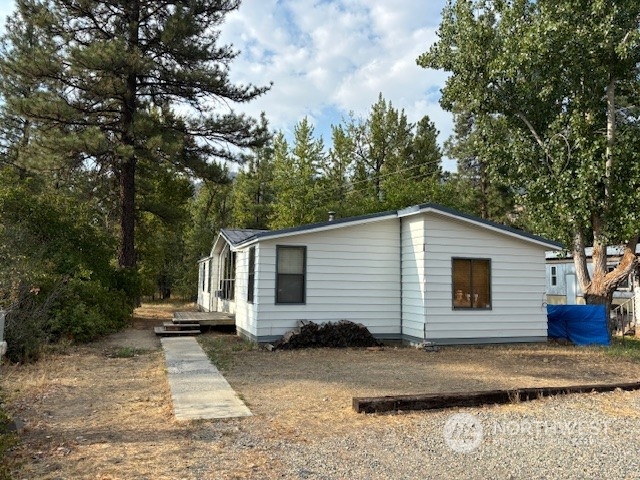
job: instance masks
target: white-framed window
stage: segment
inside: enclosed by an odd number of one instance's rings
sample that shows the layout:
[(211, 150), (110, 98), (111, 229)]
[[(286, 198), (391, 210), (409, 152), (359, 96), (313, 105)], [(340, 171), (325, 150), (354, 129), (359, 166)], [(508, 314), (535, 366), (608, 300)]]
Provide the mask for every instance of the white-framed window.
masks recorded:
[(550, 271), (550, 278), (551, 286), (557, 286), (557, 266), (551, 266)]
[(219, 298), (227, 300), (234, 300), (235, 291), (236, 252), (231, 251), (227, 245), (220, 256), (220, 269)]
[(212, 286), (212, 279), (213, 263), (213, 259), (212, 259), (207, 262), (208, 268), (204, 269), (207, 274), (207, 292), (211, 294)]

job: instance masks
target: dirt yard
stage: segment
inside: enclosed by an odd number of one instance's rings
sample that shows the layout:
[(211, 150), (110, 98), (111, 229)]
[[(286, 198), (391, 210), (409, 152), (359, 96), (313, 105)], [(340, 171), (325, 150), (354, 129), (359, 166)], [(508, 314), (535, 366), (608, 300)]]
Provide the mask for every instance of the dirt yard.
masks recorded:
[[(171, 317), (170, 307), (146, 306), (137, 311), (133, 327), (94, 344), (53, 352), (33, 366), (0, 366), (0, 384), (9, 412), (24, 424), (20, 445), (8, 460), (16, 467), (15, 479), (94, 479), (271, 478), (282, 477), (277, 451), (325, 438), (337, 438), (359, 429), (371, 435), (392, 428), (409, 429), (433, 415), (430, 411), (391, 415), (360, 415), (351, 410), (351, 398), (357, 396), (491, 389), (495, 388), (638, 381), (638, 364), (607, 355), (598, 350), (558, 346), (449, 347), (433, 353), (407, 348), (283, 351), (271, 352), (253, 348), (231, 335), (210, 333), (208, 342), (221, 350), (221, 370), (255, 415), (249, 418), (179, 423), (172, 417), (172, 407), (160, 342), (152, 333), (152, 327)], [(612, 394), (595, 408), (622, 411), (626, 402)], [(544, 401), (499, 407), (505, 409), (540, 409)], [(640, 419), (639, 409), (629, 409), (623, 414)]]

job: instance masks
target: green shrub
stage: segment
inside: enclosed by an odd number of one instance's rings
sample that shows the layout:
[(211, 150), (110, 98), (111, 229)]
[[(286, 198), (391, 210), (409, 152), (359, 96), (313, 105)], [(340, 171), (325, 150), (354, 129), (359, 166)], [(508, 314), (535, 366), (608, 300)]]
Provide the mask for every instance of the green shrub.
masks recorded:
[(119, 330), (127, 325), (131, 317), (132, 305), (124, 291), (106, 288), (99, 281), (80, 279), (70, 279), (65, 287), (64, 294), (60, 295), (51, 312), (50, 330), (52, 342), (64, 338), (70, 339), (76, 342), (87, 342), (109, 333)]
[(0, 169), (0, 307), (8, 310), (5, 335), (8, 346), (7, 357), (13, 362), (28, 362), (37, 360), (45, 343), (61, 341), (85, 342), (122, 328), (129, 320), (140, 289), (139, 273), (113, 267), (116, 240), (100, 220), (101, 212), (93, 210), (90, 203), (78, 202), (69, 191), (49, 189), (36, 179), (12, 177), (8, 171)]

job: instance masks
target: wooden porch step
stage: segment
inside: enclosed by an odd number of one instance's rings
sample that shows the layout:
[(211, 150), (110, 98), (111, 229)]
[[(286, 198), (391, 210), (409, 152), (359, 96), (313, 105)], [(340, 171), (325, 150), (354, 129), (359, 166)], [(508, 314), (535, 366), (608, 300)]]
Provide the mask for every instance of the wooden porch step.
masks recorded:
[(190, 330), (200, 329), (200, 325), (197, 323), (182, 323), (168, 322), (164, 322), (163, 325), (166, 330), (176, 331), (179, 330)]
[(172, 323), (177, 324), (195, 324), (199, 325), (196, 320), (197, 319), (191, 318), (182, 318), (174, 316), (172, 320)]
[(173, 316), (173, 323), (197, 323), (201, 326), (205, 325), (208, 326), (218, 326), (227, 325), (231, 326), (235, 325), (235, 315), (227, 313), (217, 312), (175, 312)]
[(164, 325), (155, 327), (154, 326), (154, 331), (156, 335), (161, 336), (181, 336), (198, 335), (201, 333), (200, 329), (178, 330), (168, 330)]

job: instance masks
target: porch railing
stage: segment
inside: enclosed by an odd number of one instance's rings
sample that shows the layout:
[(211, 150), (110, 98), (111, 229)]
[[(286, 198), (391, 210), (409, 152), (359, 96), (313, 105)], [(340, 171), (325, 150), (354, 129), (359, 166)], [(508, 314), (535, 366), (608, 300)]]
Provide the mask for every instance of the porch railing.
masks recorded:
[(623, 303), (616, 305), (612, 305), (611, 312), (611, 320), (613, 324), (615, 334), (624, 336), (634, 325), (637, 329), (635, 311), (635, 298), (626, 299)]

